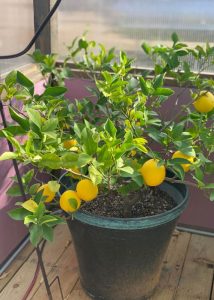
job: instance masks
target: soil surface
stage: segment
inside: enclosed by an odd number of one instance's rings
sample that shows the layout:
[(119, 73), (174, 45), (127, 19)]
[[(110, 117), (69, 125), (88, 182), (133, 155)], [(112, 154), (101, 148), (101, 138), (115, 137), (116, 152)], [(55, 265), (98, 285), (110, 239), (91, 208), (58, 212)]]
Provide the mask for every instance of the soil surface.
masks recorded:
[(81, 211), (89, 213), (96, 215), (110, 217), (129, 218), (151, 216), (162, 213), (166, 211), (170, 210), (176, 206), (176, 204), (172, 197), (171, 197), (166, 193), (162, 191), (157, 187), (148, 187), (138, 191), (133, 192), (126, 196), (122, 195), (117, 192), (117, 190), (113, 190), (109, 193), (103, 194), (105, 193), (100, 194), (96, 199), (90, 202), (87, 202), (81, 206)]

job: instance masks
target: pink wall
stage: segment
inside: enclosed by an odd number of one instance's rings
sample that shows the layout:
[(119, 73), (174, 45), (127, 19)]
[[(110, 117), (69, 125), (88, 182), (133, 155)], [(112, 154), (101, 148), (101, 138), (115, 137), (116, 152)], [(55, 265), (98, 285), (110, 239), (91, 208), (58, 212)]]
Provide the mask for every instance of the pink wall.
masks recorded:
[[(0, 235), (1, 239), (0, 254), (0, 267), (3, 263), (10, 255), (20, 243), (27, 235), (28, 232), (22, 222), (18, 222), (11, 219), (8, 215), (8, 211), (12, 209), (17, 201), (22, 201), (17, 197), (13, 198), (6, 194), (8, 188), (12, 185), (12, 181), (10, 178), (15, 175), (15, 171), (13, 165), (11, 161), (2, 161), (0, 164)], [(9, 151), (7, 141), (4, 139), (0, 139), (0, 155), (5, 151)], [(40, 94), (42, 93), (44, 89), (43, 85), (43, 81), (42, 81), (35, 85), (35, 93)], [(4, 106), (4, 110), (6, 117), (7, 121), (11, 121), (8, 110)], [(2, 128), (2, 123), (0, 117), (0, 128)]]

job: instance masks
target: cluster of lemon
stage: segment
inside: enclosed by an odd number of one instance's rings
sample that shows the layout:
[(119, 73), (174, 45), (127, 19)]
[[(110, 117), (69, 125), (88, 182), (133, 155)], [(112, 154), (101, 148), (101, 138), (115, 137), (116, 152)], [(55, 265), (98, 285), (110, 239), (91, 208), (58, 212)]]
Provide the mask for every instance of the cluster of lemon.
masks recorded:
[[(81, 199), (87, 202), (92, 200), (96, 198), (98, 194), (98, 188), (91, 180), (87, 179), (84, 179), (79, 181), (76, 187), (76, 191), (72, 190), (68, 190), (63, 193), (60, 197), (60, 201), (59, 201), (61, 209), (69, 213), (76, 211), (80, 207), (81, 203)], [(47, 203), (52, 202), (56, 194), (57, 193), (53, 192), (48, 184), (43, 184), (38, 190), (38, 192), (42, 190), (42, 194), (45, 198), (45, 202)]]
[[(156, 186), (161, 184), (164, 180), (166, 176), (166, 169), (164, 165), (160, 166), (158, 164), (158, 160), (154, 159), (149, 159), (151, 160), (146, 161), (141, 168), (140, 171), (143, 177), (145, 184), (149, 186)], [(193, 103), (193, 105), (198, 112), (203, 113), (207, 113), (211, 112), (214, 108), (214, 96), (212, 93), (203, 91), (200, 94)], [(182, 158), (188, 160), (191, 164), (181, 164), (182, 167), (185, 172), (189, 171), (190, 167), (190, 165), (194, 162), (194, 157), (186, 155), (179, 151), (177, 151), (173, 154), (172, 158)], [(131, 153), (132, 157), (135, 153), (132, 155)]]
[(76, 187), (76, 191), (72, 190), (68, 190), (63, 193), (60, 198), (60, 205), (61, 209), (65, 211), (70, 213), (75, 211), (78, 210), (81, 204), (81, 200), (88, 202), (91, 201), (97, 197), (98, 193), (98, 187), (91, 180), (87, 179), (84, 179), (79, 181)]
[[(82, 200), (87, 202), (91, 201), (97, 197), (98, 193), (98, 187), (89, 179), (82, 179), (77, 183), (76, 190), (66, 190), (60, 197), (59, 203), (62, 210), (66, 212), (71, 213), (79, 209), (81, 204)], [(164, 165), (158, 166), (158, 159), (150, 159), (144, 163), (140, 169), (140, 172), (144, 180), (144, 183), (148, 186), (157, 186), (161, 184), (165, 180), (166, 176), (166, 169)], [(42, 190), (42, 193), (45, 198), (45, 202), (47, 203), (51, 202), (54, 198), (56, 194), (55, 192), (51, 190), (50, 186), (47, 184), (43, 184), (38, 190), (38, 192)], [(172, 156), (172, 158), (182, 158), (188, 160), (191, 164), (181, 164), (182, 168), (186, 172), (190, 169), (190, 165), (194, 162), (194, 157), (190, 156), (184, 154), (177, 150)]]
[[(150, 159), (144, 163), (140, 170), (142, 177), (143, 175), (144, 182), (146, 185), (151, 186), (157, 186), (159, 185), (165, 180), (166, 176), (166, 169), (164, 165), (159, 166), (158, 163), (159, 161), (156, 159)], [(194, 162), (194, 158), (193, 156), (189, 156), (179, 151), (176, 151), (172, 156), (173, 159), (178, 158), (182, 158), (187, 160), (191, 163), (189, 164), (181, 164), (181, 166), (185, 172), (189, 171), (190, 167), (190, 165)]]

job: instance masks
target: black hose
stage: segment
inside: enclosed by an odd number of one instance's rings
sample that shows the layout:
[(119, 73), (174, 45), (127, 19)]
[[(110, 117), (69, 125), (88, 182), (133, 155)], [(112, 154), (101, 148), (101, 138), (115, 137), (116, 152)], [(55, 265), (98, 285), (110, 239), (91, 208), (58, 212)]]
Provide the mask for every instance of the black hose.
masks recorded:
[(44, 28), (50, 20), (53, 14), (54, 14), (62, 0), (57, 0), (56, 2), (44, 20), (39, 27), (35, 33), (35, 34), (27, 46), (21, 51), (17, 53), (9, 55), (6, 55), (0, 56), (0, 59), (9, 59), (16, 58), (25, 54), (29, 51), (41, 33)]

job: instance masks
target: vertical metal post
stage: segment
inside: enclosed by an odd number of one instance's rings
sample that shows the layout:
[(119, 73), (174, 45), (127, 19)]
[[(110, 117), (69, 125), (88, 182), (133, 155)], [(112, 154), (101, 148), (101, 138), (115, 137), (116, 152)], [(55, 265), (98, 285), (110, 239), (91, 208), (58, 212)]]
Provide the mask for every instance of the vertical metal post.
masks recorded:
[[(13, 160), (13, 164), (17, 178), (21, 193), (25, 202), (27, 199), (27, 197), (25, 193), (24, 188), (21, 177), (18, 166), (17, 162), (14, 158)], [(1, 99), (0, 101), (0, 112), (2, 120), (3, 126), (6, 130), (7, 126), (7, 123), (4, 111), (3, 105)], [(8, 146), (10, 151), (13, 152), (14, 150), (12, 145), (7, 139)]]
[(52, 294), (50, 288), (50, 287), (47, 276), (44, 265), (42, 257), (42, 253), (39, 246), (38, 246), (34, 248), (36, 248), (36, 250), (38, 259), (42, 274), (46, 289), (48, 297), (49, 300), (53, 300)]
[[(34, 10), (34, 23), (35, 33), (36, 31), (44, 19), (48, 14), (50, 11), (50, 0), (33, 0)], [(49, 22), (43, 30), (40, 35), (37, 39), (35, 43), (35, 47), (41, 50), (42, 53), (46, 54), (50, 54), (51, 52), (51, 31), (50, 20)]]

